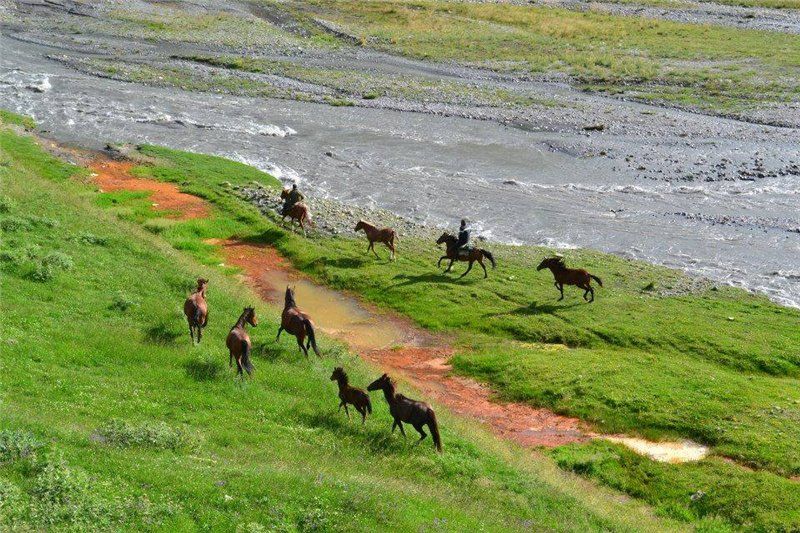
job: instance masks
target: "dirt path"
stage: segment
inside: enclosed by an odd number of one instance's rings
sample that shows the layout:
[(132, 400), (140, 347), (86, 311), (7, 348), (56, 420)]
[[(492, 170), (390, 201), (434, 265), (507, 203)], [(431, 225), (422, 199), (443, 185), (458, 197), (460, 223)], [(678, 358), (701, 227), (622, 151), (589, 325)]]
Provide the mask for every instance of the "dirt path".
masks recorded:
[(151, 193), (150, 198), (153, 202), (153, 207), (158, 210), (168, 212), (165, 217), (182, 220), (207, 217), (211, 212), (204, 200), (195, 196), (180, 192), (176, 185), (159, 181), (134, 177), (130, 173), (131, 168), (135, 166), (134, 163), (101, 158), (93, 161), (88, 167), (94, 172), (93, 180), (100, 188), (102, 192), (110, 192), (122, 190), (133, 191), (146, 191)]
[[(600, 435), (583, 426), (578, 419), (559, 415), (547, 409), (539, 409), (525, 404), (496, 401), (491, 389), (470, 379), (453, 375), (448, 361), (455, 351), (445, 339), (421, 329), (405, 317), (379, 309), (355, 296), (333, 290), (317, 284), (296, 270), (269, 245), (232, 240), (209, 240), (208, 243), (219, 246), (228, 263), (242, 269), (241, 279), (270, 304), (282, 306), (285, 287), (292, 284), (301, 307), (312, 315), (317, 326), (327, 334), (346, 343), (354, 352), (394, 376), (401, 375), (409, 381), (428, 399), (432, 399), (459, 415), (480, 421), (496, 435), (527, 447), (551, 447), (598, 438), (605, 438), (622, 444), (655, 460), (667, 462), (681, 462), (701, 459), (707, 452), (707, 448), (688, 441), (673, 443), (655, 443), (622, 435)], [(98, 158), (89, 167), (95, 172), (94, 181), (104, 190), (151, 191), (154, 208), (169, 211), (169, 217), (184, 219), (208, 216), (210, 208), (204, 200), (179, 191), (176, 185), (130, 176), (131, 163)]]

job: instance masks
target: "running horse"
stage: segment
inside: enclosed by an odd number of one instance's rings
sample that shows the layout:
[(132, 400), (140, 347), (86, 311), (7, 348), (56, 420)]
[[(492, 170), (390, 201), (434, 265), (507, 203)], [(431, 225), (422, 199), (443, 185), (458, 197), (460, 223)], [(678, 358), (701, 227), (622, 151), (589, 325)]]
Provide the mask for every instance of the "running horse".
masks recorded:
[(242, 313), (236, 323), (231, 329), (226, 340), (226, 345), (229, 350), (229, 366), (232, 366), (234, 358), (237, 363), (238, 374), (243, 376), (243, 370), (252, 375), (253, 367), (250, 361), (250, 356), (252, 345), (250, 338), (245, 329), (246, 324), (256, 327), (258, 323), (255, 312), (254, 307), (245, 307)]
[(427, 436), (423, 428), (427, 425), (431, 433), (436, 451), (442, 452), (442, 445), (438, 425), (434, 411), (427, 403), (413, 400), (397, 393), (395, 383), (386, 373), (368, 386), (367, 391), (382, 390), (389, 406), (390, 412), (394, 420), (392, 427), (393, 434), (395, 427), (399, 427), (402, 435), (406, 437), (402, 422), (410, 423), (421, 435), (418, 443), (422, 442)]
[(362, 425), (364, 425), (367, 414), (372, 414), (372, 407), (370, 398), (367, 392), (362, 389), (351, 386), (347, 374), (342, 367), (336, 367), (333, 372), (330, 378), (331, 381), (336, 381), (338, 385), (339, 391), (338, 395), (340, 399), (339, 412), (343, 406), (349, 421), (350, 415), (348, 408), (348, 404), (352, 404), (362, 417)]
[(208, 313), (208, 308), (206, 298), (206, 292), (208, 280), (200, 277), (197, 281), (197, 286), (195, 290), (184, 302), (184, 313), (187, 319), (189, 327), (190, 337), (194, 344), (196, 331), (197, 343), (200, 343), (202, 335), (202, 328), (207, 327)]
[(388, 247), (391, 253), (390, 259), (394, 261), (396, 249), (395, 243), (397, 239), (397, 235), (394, 229), (388, 228), (379, 229), (375, 226), (363, 220), (359, 220), (355, 227), (354, 231), (363, 230), (366, 235), (369, 242), (367, 251), (372, 250), (378, 260), (380, 258), (374, 248), (375, 242), (383, 243)]
[[(295, 300), (294, 291), (288, 286), (285, 293), (285, 306), (282, 313), (281, 322), (276, 339), (276, 343), (279, 339), (281, 334), (284, 330), (296, 337), (298, 344), (307, 358), (308, 355), (308, 348), (312, 347), (317, 356), (321, 356), (316, 344), (313, 323), (308, 315), (298, 308)], [(309, 341), (304, 345), (306, 335)]]
[(496, 268), (496, 262), (492, 255), (489, 251), (478, 248), (471, 248), (464, 250), (458, 250), (457, 244), (458, 240), (457, 237), (445, 231), (436, 242), (437, 245), (444, 243), (446, 244), (446, 255), (442, 256), (437, 263), (437, 267), (441, 268), (441, 262), (446, 259), (451, 260), (445, 272), (446, 273), (450, 271), (455, 261), (469, 261), (468, 269), (458, 278), (462, 278), (468, 274), (472, 268), (476, 260), (484, 270), (484, 278), (488, 278), (488, 274), (482, 258), (488, 258), (492, 265), (492, 268)]
[[(545, 268), (550, 269), (555, 279), (554, 284), (561, 294), (559, 301), (564, 300), (563, 285), (575, 285), (585, 290), (583, 297), (589, 303), (594, 302), (594, 290), (590, 284), (592, 278), (602, 287), (603, 285), (600, 278), (583, 269), (572, 269), (566, 267), (563, 257), (549, 257), (542, 260), (537, 269), (538, 272)], [(586, 298), (591, 294), (591, 299)]]
[[(282, 223), (285, 222), (287, 215), (290, 219), (290, 223), (297, 222), (302, 230), (304, 235), (306, 235), (306, 231), (304, 222), (308, 222), (310, 226), (313, 226), (313, 222), (311, 219), (310, 213), (306, 205), (302, 202), (298, 202), (291, 207), (286, 213), (282, 215)], [(281, 200), (287, 199), (291, 191), (288, 189), (283, 189), (280, 196)]]

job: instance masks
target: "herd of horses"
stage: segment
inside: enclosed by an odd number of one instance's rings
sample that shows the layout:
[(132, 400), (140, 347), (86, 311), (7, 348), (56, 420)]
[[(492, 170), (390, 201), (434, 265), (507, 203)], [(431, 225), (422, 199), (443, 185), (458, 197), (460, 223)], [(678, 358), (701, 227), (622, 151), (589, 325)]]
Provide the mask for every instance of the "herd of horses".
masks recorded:
[[(341, 366), (333, 370), (330, 380), (337, 382), (339, 390), (339, 412), (343, 406), (349, 420), (348, 405), (352, 405), (362, 417), (362, 426), (366, 421), (367, 415), (372, 413), (372, 405), (368, 391), (382, 390), (393, 419), (392, 432), (398, 427), (405, 438), (404, 422), (415, 428), (420, 435), (419, 443), (427, 437), (423, 427), (428, 426), (436, 450), (441, 451), (442, 447), (437, 420), (433, 409), (426, 403), (410, 399), (396, 392), (396, 383), (386, 374), (369, 384), (366, 390), (351, 386), (346, 372)], [(316, 340), (314, 324), (310, 316), (298, 307), (293, 289), (287, 286), (276, 343), (284, 331), (294, 336), (301, 351), (308, 357), (310, 348), (320, 357)], [(254, 307), (247, 306), (227, 335), (226, 343), (229, 353), (229, 366), (237, 365), (237, 376), (252, 375), (253, 367), (251, 360), (252, 342), (246, 330), (247, 324), (255, 328), (258, 323)], [(601, 279), (583, 269), (567, 269), (563, 257), (546, 257), (537, 267), (537, 271), (547, 268), (553, 273), (555, 286), (561, 293), (559, 301), (564, 299), (563, 285), (574, 285), (584, 290), (583, 299), (591, 303), (594, 299), (594, 290), (591, 285), (592, 278), (602, 287)], [(436, 241), (437, 245), (445, 244), (445, 253), (437, 263), (438, 268), (445, 259), (450, 261), (445, 272), (449, 272), (456, 261), (468, 262), (468, 267), (460, 277), (467, 275), (476, 261), (483, 268), (485, 278), (489, 276), (483, 259), (487, 259), (495, 269), (496, 261), (489, 251), (475, 247), (464, 250), (458, 248), (457, 237), (446, 232)], [(202, 331), (208, 324), (208, 304), (206, 298), (208, 280), (199, 278), (194, 292), (184, 301), (184, 309), (192, 342), (201, 342)], [(390, 259), (394, 261), (396, 254), (397, 232), (390, 228), (380, 228), (360, 219), (355, 227), (356, 232), (363, 230), (369, 243), (367, 253), (371, 251), (379, 258), (374, 248), (375, 243), (382, 243), (390, 250)], [(286, 214), (305, 232), (304, 222), (310, 222), (309, 210), (303, 203), (296, 203)], [(282, 198), (286, 197), (287, 191), (283, 191)]]

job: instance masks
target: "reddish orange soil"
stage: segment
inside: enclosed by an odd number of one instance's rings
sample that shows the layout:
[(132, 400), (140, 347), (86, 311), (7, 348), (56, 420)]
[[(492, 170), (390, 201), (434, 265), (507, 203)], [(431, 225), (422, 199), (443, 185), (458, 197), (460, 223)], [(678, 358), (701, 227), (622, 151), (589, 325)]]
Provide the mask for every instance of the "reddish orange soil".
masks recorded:
[[(582, 429), (578, 419), (561, 416), (546, 409), (537, 409), (524, 404), (494, 401), (492, 390), (472, 380), (451, 375), (451, 368), (447, 362), (454, 350), (446, 341), (415, 326), (407, 319), (396, 314), (384, 312), (349, 295), (340, 295), (336, 310), (322, 308), (316, 309), (304, 308), (321, 324), (326, 320), (325, 312), (342, 313), (353, 308), (361, 317), (356, 328), (349, 330), (346, 326), (326, 331), (346, 343), (364, 358), (391, 374), (404, 376), (426, 396), (456, 413), (482, 422), (497, 435), (528, 447), (553, 446), (590, 439), (592, 434)], [(276, 280), (306, 280), (304, 276), (298, 272), (272, 248), (265, 245), (234, 241), (208, 241), (221, 246), (227, 263), (243, 269), (242, 279), (270, 303), (282, 305), (284, 286), (275, 286)], [(175, 185), (131, 176), (129, 171), (133, 163), (97, 159), (90, 167), (97, 175), (94, 180), (104, 191), (125, 190), (152, 192), (152, 199), (157, 209), (181, 213), (174, 218), (187, 219), (208, 216), (210, 209), (204, 200), (179, 191)], [(371, 328), (379, 328), (396, 340), (391, 347), (380, 343), (389, 338), (385, 335), (370, 336), (363, 333)], [(323, 296), (329, 298), (332, 291), (312, 284)]]
[(131, 176), (130, 170), (135, 164), (128, 162), (124, 162), (105, 159), (97, 159), (90, 164), (91, 170), (96, 174), (93, 179), (103, 192), (123, 190), (134, 191), (147, 191), (152, 193), (150, 197), (156, 209), (162, 211), (168, 211), (167, 218), (182, 220), (207, 217), (211, 211), (202, 199), (192, 195), (180, 192), (176, 185), (147, 179), (142, 179)]

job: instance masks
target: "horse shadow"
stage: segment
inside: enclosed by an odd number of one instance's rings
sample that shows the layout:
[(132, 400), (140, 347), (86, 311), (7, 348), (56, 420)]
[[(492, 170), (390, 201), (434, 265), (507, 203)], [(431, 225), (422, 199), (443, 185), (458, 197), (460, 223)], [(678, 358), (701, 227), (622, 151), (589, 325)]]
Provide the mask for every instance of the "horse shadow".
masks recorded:
[(548, 314), (552, 315), (556, 315), (558, 311), (563, 311), (581, 305), (580, 302), (563, 305), (548, 303), (541, 304), (536, 301), (532, 301), (530, 304), (508, 311), (497, 313), (486, 314), (485, 317), (492, 317), (513, 315), (520, 316), (531, 316)]
[(221, 363), (216, 360), (205, 358), (196, 358), (188, 361), (183, 365), (187, 375), (196, 381), (203, 382), (215, 381), (223, 374), (224, 369)]
[(335, 268), (352, 269), (362, 268), (367, 262), (365, 259), (357, 257), (344, 257), (336, 259), (330, 259), (324, 258), (321, 260), (326, 266), (330, 266)]
[(393, 279), (398, 280), (405, 280), (392, 286), (393, 288), (413, 285), (420, 283), (444, 283), (455, 284), (459, 281), (459, 278), (449, 276), (442, 273), (428, 273), (419, 275), (399, 274), (395, 275)]

